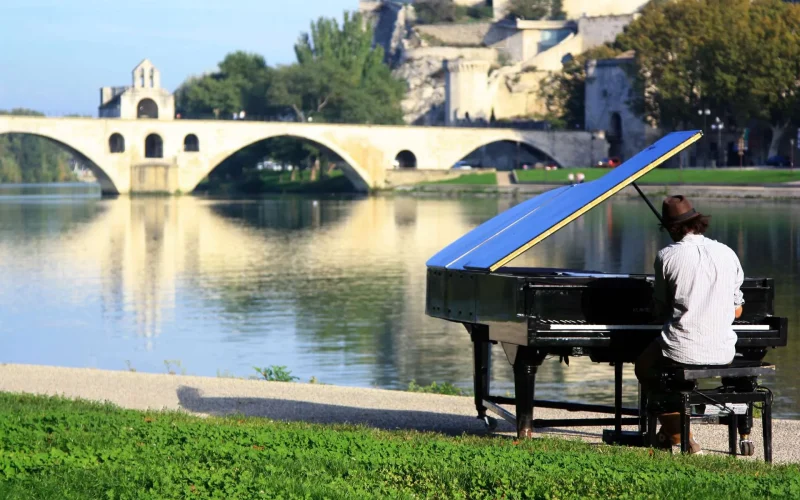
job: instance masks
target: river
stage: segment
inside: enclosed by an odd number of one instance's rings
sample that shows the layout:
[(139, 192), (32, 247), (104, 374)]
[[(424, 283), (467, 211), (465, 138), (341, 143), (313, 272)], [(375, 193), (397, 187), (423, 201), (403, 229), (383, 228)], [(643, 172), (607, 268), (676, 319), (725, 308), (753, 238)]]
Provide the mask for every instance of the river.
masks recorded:
[[(402, 389), (412, 380), (424, 385), (436, 380), (471, 388), (471, 344), (463, 327), (425, 316), (425, 260), (451, 241), (515, 203), (508, 198), (422, 199), (407, 197), (376, 197), (347, 199), (271, 198), (259, 200), (215, 200), (192, 197), (103, 199), (79, 189), (68, 193), (0, 191), (0, 362), (241, 377), (257, 375), (252, 367), (285, 366), (304, 383), (313, 377), (323, 383)], [(800, 355), (798, 307), (800, 302), (800, 204), (743, 200), (697, 202), (698, 208), (713, 215), (709, 236), (729, 244), (739, 255), (747, 275), (776, 279), (776, 314), (790, 316), (790, 346), (770, 352), (768, 359), (778, 364), (777, 374), (764, 382), (776, 392), (776, 415), (785, 418), (800, 418), (800, 372), (794, 364)], [(605, 203), (517, 259), (512, 265), (592, 269), (613, 272), (651, 272), (653, 257), (668, 238), (657, 230), (654, 217), (639, 199), (618, 199)], [(548, 359), (538, 377), (537, 397), (611, 402), (613, 369), (578, 357), (567, 366)], [(494, 351), (494, 393), (512, 392), (511, 371), (501, 350)], [(636, 387), (631, 365), (626, 367), (626, 401), (635, 400)]]

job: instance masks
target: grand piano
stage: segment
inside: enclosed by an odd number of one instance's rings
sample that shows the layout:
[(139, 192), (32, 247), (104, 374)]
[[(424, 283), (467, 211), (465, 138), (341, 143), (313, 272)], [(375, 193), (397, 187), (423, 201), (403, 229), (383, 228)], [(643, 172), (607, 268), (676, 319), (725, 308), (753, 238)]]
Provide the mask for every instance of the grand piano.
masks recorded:
[[(474, 394), (478, 416), (492, 429), (497, 421), (486, 413), (491, 411), (515, 425), (520, 438), (530, 437), (536, 427), (595, 426), (614, 426), (614, 432), (603, 432), (606, 442), (623, 442), (622, 425), (639, 425), (639, 432), (630, 435), (642, 436), (647, 425), (640, 408), (622, 408), (623, 363), (633, 363), (646, 346), (659, 335), (662, 325), (651, 308), (654, 279), (652, 275), (610, 274), (599, 271), (506, 267), (512, 260), (629, 185), (633, 185), (656, 216), (660, 215), (636, 184), (636, 180), (702, 137), (700, 131), (682, 131), (669, 134), (599, 179), (586, 183), (555, 188), (519, 204), (477, 227), (433, 256), (427, 263), (426, 315), (463, 324), (471, 337), (474, 354)], [(567, 361), (575, 356), (587, 356), (594, 362), (612, 364), (615, 374), (614, 406), (534, 399), (537, 369), (548, 356)], [(736, 359), (755, 361), (763, 359), (769, 349), (787, 345), (787, 319), (774, 316), (774, 281), (769, 278), (747, 277), (742, 286), (745, 302), (744, 315), (732, 325), (738, 337)], [(515, 397), (494, 396), (490, 392), (491, 345), (500, 343), (513, 368)], [(533, 419), (534, 407), (541, 407), (614, 414), (614, 418)], [(516, 416), (507, 410), (504, 405), (515, 406)]]

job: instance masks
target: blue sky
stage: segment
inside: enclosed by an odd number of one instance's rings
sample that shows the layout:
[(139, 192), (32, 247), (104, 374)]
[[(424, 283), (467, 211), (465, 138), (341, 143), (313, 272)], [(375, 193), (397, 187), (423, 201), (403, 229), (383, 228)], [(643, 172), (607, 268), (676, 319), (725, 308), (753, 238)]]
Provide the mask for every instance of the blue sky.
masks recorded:
[(226, 53), (237, 50), (261, 53), (271, 65), (290, 63), (294, 60), (293, 45), (300, 33), (307, 30), (311, 21), (321, 16), (341, 18), (343, 11), (357, 9), (358, 0), (139, 0), (128, 1), (82, 0), (0, 0), (0, 109), (23, 107), (39, 110), (51, 115), (78, 113), (96, 115), (100, 86), (130, 85), (132, 68), (147, 57), (161, 70), (163, 86), (172, 91), (188, 76), (213, 70)]

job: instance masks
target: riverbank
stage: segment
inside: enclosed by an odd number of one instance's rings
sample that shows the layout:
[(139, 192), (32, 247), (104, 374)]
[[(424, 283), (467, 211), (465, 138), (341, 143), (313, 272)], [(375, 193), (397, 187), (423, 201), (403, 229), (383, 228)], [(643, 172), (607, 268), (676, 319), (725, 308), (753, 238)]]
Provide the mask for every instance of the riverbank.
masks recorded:
[[(189, 376), (13, 364), (0, 365), (0, 392), (53, 395), (97, 401), (107, 401), (126, 409), (143, 410), (178, 410), (199, 416), (220, 416), (240, 415), (286, 421), (297, 421), (321, 424), (356, 424), (384, 430), (428, 431), (450, 435), (485, 435), (486, 431), (482, 422), (476, 419), (473, 398), (466, 397), (313, 384)], [(800, 432), (800, 420), (774, 420), (774, 459), (776, 463), (800, 463), (800, 450), (794, 444)], [(698, 440), (710, 454), (723, 454), (727, 447), (727, 429), (723, 426), (696, 426), (694, 431)], [(587, 427), (568, 429), (541, 429), (541, 435), (573, 439), (593, 444), (601, 443), (602, 428)], [(576, 413), (545, 408), (536, 410), (538, 418), (566, 418), (599, 416), (591, 413)], [(762, 452), (760, 423), (756, 420), (752, 435), (756, 448), (756, 459)], [(514, 428), (500, 419), (497, 431), (499, 435), (514, 436)]]
[[(694, 198), (737, 199), (800, 200), (800, 185), (712, 185), (690, 184), (640, 184), (640, 188), (646, 195), (661, 196), (680, 194)], [(402, 186), (395, 189), (393, 193), (405, 195), (425, 197), (444, 197), (467, 196), (490, 197), (496, 196), (523, 197), (532, 196), (564, 185), (567, 183), (541, 183), (498, 185), (444, 183), (440, 184), (425, 184), (410, 186)], [(634, 187), (629, 186), (617, 193), (615, 197), (639, 197)]]

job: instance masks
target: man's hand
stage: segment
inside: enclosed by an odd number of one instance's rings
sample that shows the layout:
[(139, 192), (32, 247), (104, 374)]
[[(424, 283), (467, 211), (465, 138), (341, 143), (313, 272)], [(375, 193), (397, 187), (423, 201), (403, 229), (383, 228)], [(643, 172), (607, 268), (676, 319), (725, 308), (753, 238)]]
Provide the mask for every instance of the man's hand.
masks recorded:
[(738, 319), (740, 318), (743, 312), (743, 306), (739, 305), (735, 310), (735, 318)]

